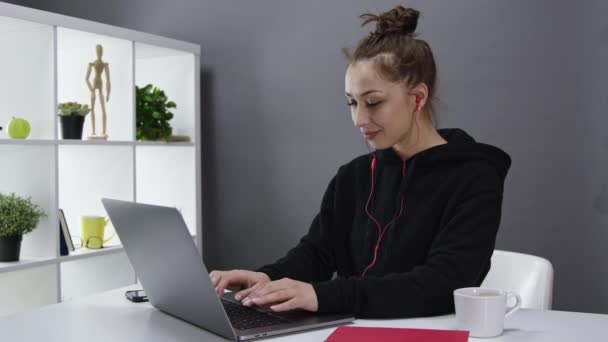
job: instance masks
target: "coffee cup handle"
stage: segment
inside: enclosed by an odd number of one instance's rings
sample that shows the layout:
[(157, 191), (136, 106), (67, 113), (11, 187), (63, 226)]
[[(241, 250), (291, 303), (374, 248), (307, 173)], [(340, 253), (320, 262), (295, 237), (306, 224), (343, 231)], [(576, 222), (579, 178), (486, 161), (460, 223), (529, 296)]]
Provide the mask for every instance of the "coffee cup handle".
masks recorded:
[(104, 244), (110, 241), (116, 234), (116, 232), (113, 232), (111, 236), (104, 240), (103, 241)]
[(511, 307), (508, 308), (505, 314), (505, 318), (508, 317), (521, 308), (521, 297), (515, 292), (511, 292), (510, 290), (507, 294), (507, 302), (510, 297), (512, 297), (516, 299), (516, 304)]
[[(103, 244), (104, 244), (110, 241), (116, 234), (116, 232), (113, 232), (111, 236), (104, 240), (103, 239)], [(104, 224), (104, 228), (110, 221), (109, 219), (105, 219)]]

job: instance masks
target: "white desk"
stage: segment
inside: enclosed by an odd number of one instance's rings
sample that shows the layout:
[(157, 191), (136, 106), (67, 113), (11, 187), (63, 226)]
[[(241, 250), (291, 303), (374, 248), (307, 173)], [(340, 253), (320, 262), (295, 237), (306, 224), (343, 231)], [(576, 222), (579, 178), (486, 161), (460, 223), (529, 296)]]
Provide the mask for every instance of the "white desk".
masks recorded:
[[(135, 304), (124, 299), (124, 289), (119, 289), (82, 299), (49, 306), (16, 315), (0, 318), (0, 340), (5, 341), (55, 341), (59, 342), (74, 341), (82, 342), (137, 341), (153, 342), (160, 341), (226, 341), (224, 339), (190, 324), (160, 312), (147, 303)], [(523, 309), (507, 319), (504, 334), (498, 338), (486, 339), (470, 339), (470, 341), (533, 341), (537, 342), (584, 341), (608, 341), (608, 315), (602, 315), (568, 312), (527, 310)], [(443, 329), (456, 329), (455, 319), (452, 315), (421, 319), (381, 320), (357, 320), (354, 324), (358, 326), (370, 326)], [(319, 330), (280, 337), (265, 339), (272, 342), (285, 341), (323, 341), (336, 328), (327, 328)]]

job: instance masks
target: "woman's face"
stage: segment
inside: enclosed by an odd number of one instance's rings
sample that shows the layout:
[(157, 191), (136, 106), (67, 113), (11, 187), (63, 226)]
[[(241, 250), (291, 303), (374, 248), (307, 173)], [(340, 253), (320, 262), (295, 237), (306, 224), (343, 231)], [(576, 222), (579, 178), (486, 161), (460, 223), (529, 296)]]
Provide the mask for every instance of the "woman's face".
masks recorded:
[(353, 63), (347, 69), (345, 79), (345, 92), (351, 112), (351, 116), (355, 127), (359, 128), (370, 146), (376, 149), (385, 149), (391, 147), (400, 142), (406, 142), (412, 131), (413, 112), (416, 106), (415, 99), (417, 94), (412, 92), (406, 87), (405, 82), (391, 82), (384, 79), (377, 73), (372, 61), (366, 60)]

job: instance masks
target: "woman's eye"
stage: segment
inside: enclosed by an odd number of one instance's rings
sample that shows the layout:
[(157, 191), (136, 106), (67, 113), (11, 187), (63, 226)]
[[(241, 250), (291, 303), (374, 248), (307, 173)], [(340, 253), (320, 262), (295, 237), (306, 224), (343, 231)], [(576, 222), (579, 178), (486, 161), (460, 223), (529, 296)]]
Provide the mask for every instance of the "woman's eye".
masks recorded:
[(349, 107), (352, 106), (356, 105), (356, 102), (352, 101), (353, 102), (347, 102), (347, 104)]
[(374, 102), (366, 104), (370, 107), (373, 107), (378, 105), (382, 103), (382, 101), (377, 101), (379, 102)]

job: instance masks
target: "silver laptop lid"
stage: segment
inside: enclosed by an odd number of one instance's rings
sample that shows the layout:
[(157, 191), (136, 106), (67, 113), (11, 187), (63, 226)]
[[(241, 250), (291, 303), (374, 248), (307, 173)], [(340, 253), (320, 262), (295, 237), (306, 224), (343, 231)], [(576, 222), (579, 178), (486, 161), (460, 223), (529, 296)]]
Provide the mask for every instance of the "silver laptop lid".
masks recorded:
[(235, 340), (237, 336), (211, 283), (208, 272), (180, 213), (174, 208), (136, 203), (103, 198), (102, 202), (123, 245), (127, 255), (138, 276), (151, 304), (158, 309), (227, 338)]

